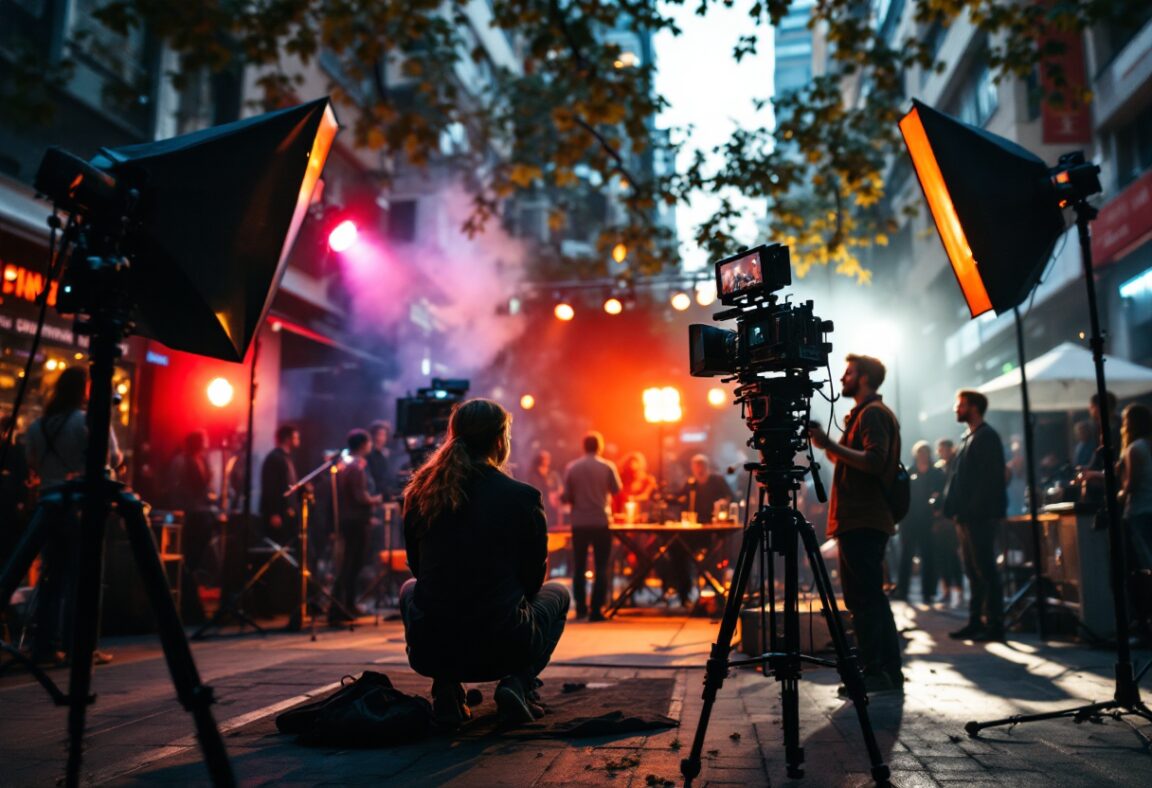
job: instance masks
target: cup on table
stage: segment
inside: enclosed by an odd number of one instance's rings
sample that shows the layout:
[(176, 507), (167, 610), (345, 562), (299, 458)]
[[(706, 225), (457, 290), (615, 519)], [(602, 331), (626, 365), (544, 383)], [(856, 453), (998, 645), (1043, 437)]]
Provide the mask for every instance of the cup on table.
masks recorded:
[(682, 520), (687, 524), (692, 525), (696, 525), (698, 522), (698, 514), (694, 511), (685, 511), (682, 516)]
[(624, 503), (625, 521), (628, 524), (633, 524), (637, 521), (638, 507), (638, 502), (630, 500)]

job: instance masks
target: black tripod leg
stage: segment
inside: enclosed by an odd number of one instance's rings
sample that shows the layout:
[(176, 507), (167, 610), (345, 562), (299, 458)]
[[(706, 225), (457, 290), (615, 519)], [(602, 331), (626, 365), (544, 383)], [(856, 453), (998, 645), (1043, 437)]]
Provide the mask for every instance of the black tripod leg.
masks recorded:
[[(103, 548), (106, 522), (109, 512), (109, 503), (103, 488), (86, 490), (82, 502), (82, 513), (79, 525), (79, 559), (77, 580), (72, 591), (75, 595), (73, 610), (73, 640), (70, 651), (71, 666), (68, 697), (69, 705), (68, 724), (69, 746), (65, 783), (72, 788), (79, 785), (87, 707), (96, 700), (91, 694), (92, 660), (98, 633), (103, 563)], [(62, 537), (74, 536), (77, 529), (66, 527)]]
[(770, 538), (773, 542), (773, 551), (782, 553), (784, 561), (784, 641), (783, 656), (773, 661), (773, 672), (781, 684), (781, 692), (783, 735), (787, 776), (791, 778), (803, 778), (804, 751), (800, 744), (799, 717), (799, 685), (800, 671), (799, 644), (797, 541), (794, 527), (789, 523), (787, 529), (770, 529)]
[(42, 501), (37, 507), (33, 516), (24, 531), (12, 555), (0, 575), (0, 607), (6, 606), (49, 537), (54, 522), (58, 522), (60, 511), (56, 506), (49, 507)]
[(745, 530), (741, 547), (716, 641), (712, 646), (705, 673), (702, 709), (689, 756), (681, 761), (681, 772), (688, 784), (700, 773), (702, 752), (712, 709), (718, 691), (727, 675), (732, 641), (739, 618), (740, 610), (750, 574), (762, 537), (762, 525), (755, 523)]
[(831, 580), (820, 552), (813, 528), (809, 523), (798, 516), (797, 525), (822, 603), (825, 619), (837, 653), (837, 665), (839, 673), (853, 702), (872, 766), (871, 774), (878, 785), (888, 785), (891, 770), (885, 763), (867, 711), (868, 701), (855, 652), (849, 645), (832, 587)]
[(214, 700), (211, 688), (202, 684), (186, 637), (168, 587), (168, 583), (140, 501), (134, 495), (121, 493), (118, 500), (119, 508), (146, 591), (156, 613), (159, 634), (175, 689), (182, 706), (193, 715), (198, 738), (211, 779), (215, 785), (232, 785), (236, 782), (228, 756), (210, 707)]

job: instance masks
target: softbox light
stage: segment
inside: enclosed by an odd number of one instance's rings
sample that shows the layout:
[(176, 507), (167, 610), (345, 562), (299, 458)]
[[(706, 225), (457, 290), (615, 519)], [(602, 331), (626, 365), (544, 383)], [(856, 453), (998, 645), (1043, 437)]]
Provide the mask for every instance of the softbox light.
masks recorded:
[[(174, 349), (231, 361), (241, 361), (269, 309), (294, 240), (303, 220), (339, 125), (327, 98), (159, 142), (103, 150), (89, 162), (99, 176), (99, 193), (82, 201), (81, 176), (71, 182), (63, 201), (99, 221), (102, 201), (125, 207), (130, 223), (121, 248), (130, 263), (124, 284), (137, 311), (137, 333), (152, 337)], [(54, 197), (63, 189), (52, 180), (47, 156), (36, 187)], [(101, 200), (110, 193), (116, 200)]]
[(999, 315), (1022, 303), (1038, 280), (1065, 225), (1058, 195), (1052, 186), (1050, 169), (1044, 161), (1011, 141), (955, 119), (913, 99), (913, 108), (899, 123), (919, 181), (953, 269), (973, 318), (992, 309)]

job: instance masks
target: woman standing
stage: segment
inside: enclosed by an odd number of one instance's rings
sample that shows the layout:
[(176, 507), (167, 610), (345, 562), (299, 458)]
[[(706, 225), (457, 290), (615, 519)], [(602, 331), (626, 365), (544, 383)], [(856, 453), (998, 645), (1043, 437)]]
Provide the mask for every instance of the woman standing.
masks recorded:
[(500, 681), (494, 696), (501, 717), (508, 722), (531, 722), (540, 710), (533, 702), (538, 674), (545, 668), (562, 634), (570, 602), (568, 591), (558, 583), (546, 583), (547, 532), (540, 491), (513, 479), (503, 471), (511, 448), (511, 417), (497, 402), (478, 398), (458, 405), (452, 412), (446, 441), (413, 476), (404, 493), (404, 527), (409, 565), (414, 576), (402, 587), (400, 601), (410, 664), (416, 672), (432, 678), (433, 709), (442, 727), (458, 726), (470, 716), (461, 682)]
[(1129, 586), (1137, 619), (1137, 636), (1147, 640), (1152, 634), (1152, 585), (1149, 581), (1149, 574), (1152, 569), (1152, 444), (1152, 410), (1141, 404), (1131, 404), (1123, 410), (1121, 431), (1122, 451), (1120, 467), (1121, 495), (1127, 536), (1130, 547)]
[[(69, 367), (60, 374), (42, 416), (31, 425), (26, 436), (28, 466), (38, 479), (40, 494), (84, 473), (88, 434), (85, 410), (88, 394), (88, 375), (84, 367)], [(49, 534), (41, 553), (41, 572), (36, 613), (33, 659), (39, 662), (65, 662), (71, 645), (72, 614), (75, 602), (75, 579), (79, 566), (79, 518), (67, 517), (61, 521), (48, 524)], [(109, 434), (109, 459), (113, 468), (120, 464), (121, 458), (114, 433)], [(111, 661), (111, 655), (96, 650), (94, 657), (97, 665)]]

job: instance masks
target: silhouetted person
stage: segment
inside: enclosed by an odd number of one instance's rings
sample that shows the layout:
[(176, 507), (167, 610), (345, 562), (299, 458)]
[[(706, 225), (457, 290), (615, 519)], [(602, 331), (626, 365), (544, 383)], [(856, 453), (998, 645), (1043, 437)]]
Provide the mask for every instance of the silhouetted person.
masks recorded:
[(340, 534), (344, 544), (343, 556), (333, 595), (343, 606), (343, 610), (334, 605), (329, 612), (329, 622), (333, 624), (345, 623), (358, 613), (356, 603), (357, 579), (365, 563), (372, 508), (382, 503), (382, 496), (372, 492), (367, 472), (366, 456), (371, 449), (371, 438), (365, 430), (355, 429), (348, 434), (345, 460), (337, 478), (337, 491)]
[(932, 604), (936, 593), (937, 577), (935, 566), (936, 552), (933, 530), (935, 515), (934, 503), (944, 489), (945, 473), (933, 465), (930, 445), (925, 441), (920, 441), (914, 446), (911, 466), (909, 470), (911, 494), (909, 512), (899, 524), (899, 531), (901, 544), (898, 582), (892, 598), (907, 601), (914, 557), (920, 556), (921, 599), (927, 604)]
[(1119, 479), (1126, 537), (1130, 546), (1129, 577), (1129, 594), (1132, 599), (1136, 622), (1135, 636), (1147, 643), (1152, 637), (1152, 410), (1141, 404), (1130, 404), (1124, 409), (1121, 428), (1122, 446)]
[[(85, 367), (67, 367), (59, 376), (42, 416), (30, 426), (26, 438), (28, 467), (39, 480), (40, 495), (66, 481), (83, 475), (89, 436), (85, 410), (88, 397), (88, 375)], [(79, 510), (57, 522), (44, 521), (49, 533), (41, 553), (41, 572), (36, 614), (33, 659), (37, 661), (57, 661), (65, 658), (70, 650), (75, 598), (75, 579), (79, 569)], [(115, 435), (109, 431), (109, 464), (113, 467), (120, 465), (121, 458)], [(98, 650), (94, 655), (96, 663), (108, 662), (112, 657)]]
[(977, 391), (963, 390), (957, 393), (954, 409), (957, 421), (969, 425), (963, 438), (945, 494), (944, 515), (955, 519), (965, 571), (970, 584), (969, 620), (966, 626), (948, 635), (955, 639), (969, 639), (981, 642), (1003, 640), (1003, 591), (996, 563), (996, 540), (1007, 506), (1005, 453), (999, 435), (983, 420), (988, 403), (984, 395)]
[(369, 433), (371, 440), (371, 448), (366, 456), (367, 470), (373, 486), (373, 492), (381, 495), (384, 501), (390, 501), (394, 499), (396, 494), (396, 475), (392, 468), (391, 461), (391, 453), (388, 445), (391, 434), (391, 425), (386, 421), (374, 421), (369, 428)]
[[(604, 618), (602, 608), (606, 598), (611, 548), (611, 497), (621, 490), (621, 482), (615, 465), (600, 456), (604, 447), (602, 434), (592, 431), (582, 439), (585, 456), (568, 464), (565, 473), (563, 501), (571, 505), (571, 515), (573, 554), (573, 593), (578, 619), (588, 615), (589, 621), (600, 621)], [(590, 609), (586, 600), (586, 582), (587, 552), (590, 545), (594, 554), (594, 573)]]
[(285, 492), (297, 482), (298, 478), (292, 455), (300, 445), (299, 430), (293, 425), (282, 425), (276, 431), (276, 445), (264, 459), (261, 469), (261, 498), (260, 511), (264, 533), (275, 541), (282, 544), (296, 537), (299, 527), (298, 496), (285, 497)]
[(892, 483), (900, 455), (899, 423), (876, 392), (885, 379), (885, 366), (876, 358), (850, 354), (841, 380), (843, 395), (854, 399), (857, 405), (847, 415), (845, 430), (838, 443), (833, 443), (819, 426), (811, 426), (809, 433), (814, 446), (825, 450), (829, 460), (835, 463), (829, 508), (827, 536), (837, 538), (844, 603), (851, 614), (862, 665), (865, 687), (869, 693), (903, 692), (902, 654), (899, 639), (888, 598), (883, 591), (884, 574), (883, 567), (886, 545), (896, 529), (887, 501), (886, 488)]
[(182, 586), (181, 605), (185, 623), (196, 623), (203, 620), (204, 612), (198, 588), (207, 583), (210, 561), (209, 550), (217, 518), (214, 493), (211, 488), (212, 478), (207, 456), (208, 438), (206, 431), (198, 430), (190, 433), (185, 437), (183, 449), (173, 460), (169, 470), (169, 497), (171, 508), (184, 512), (184, 522), (181, 537), (186, 583)]
[(506, 722), (527, 723), (543, 712), (533, 702), (538, 676), (548, 662), (562, 634), (569, 605), (568, 591), (558, 583), (544, 583), (547, 570), (547, 533), (540, 491), (507, 476), (503, 469), (510, 453), (511, 417), (497, 402), (476, 398), (456, 406), (451, 415), (447, 440), (413, 476), (404, 493), (404, 522), (409, 564), (415, 577), (401, 588), (401, 602), (410, 664), (418, 673), (433, 678), (433, 706), (438, 721), (447, 727), (458, 725), (470, 716), (461, 682), (500, 680), (494, 698), (500, 715)]

